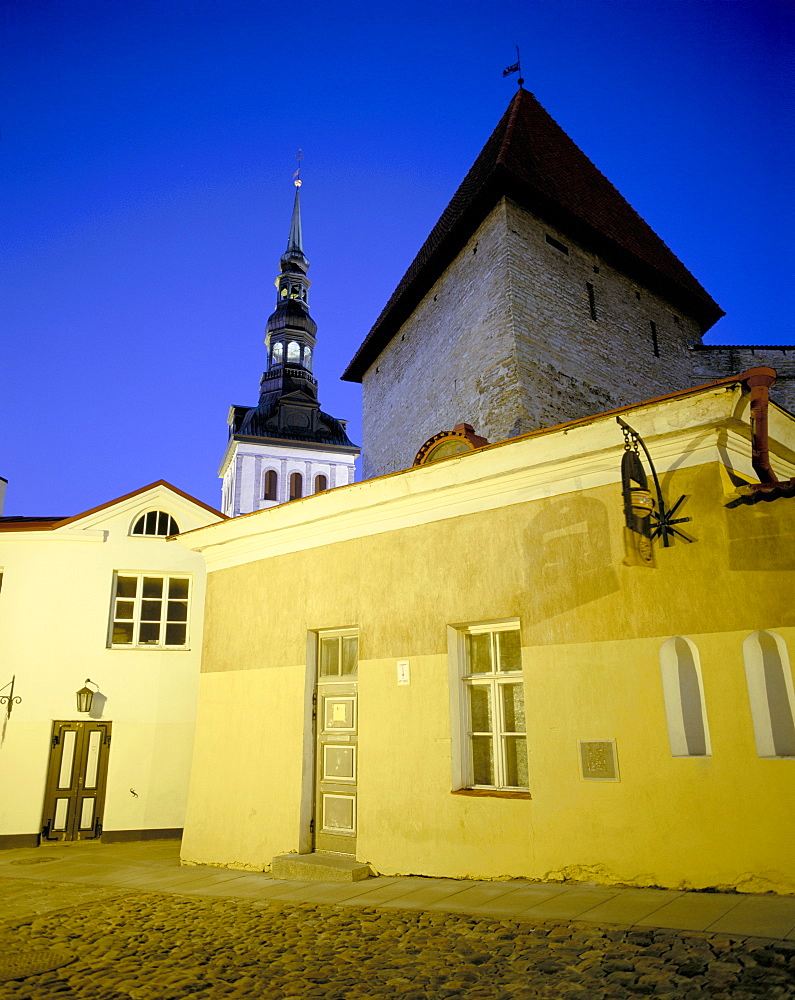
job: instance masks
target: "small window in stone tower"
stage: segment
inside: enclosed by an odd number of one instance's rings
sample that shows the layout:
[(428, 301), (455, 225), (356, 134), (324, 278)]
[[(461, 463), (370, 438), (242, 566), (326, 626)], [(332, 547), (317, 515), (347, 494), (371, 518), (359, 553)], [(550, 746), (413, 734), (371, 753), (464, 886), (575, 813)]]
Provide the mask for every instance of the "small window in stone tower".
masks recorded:
[(569, 252), (568, 247), (548, 234), (546, 234), (545, 237), (547, 243), (562, 253), (568, 256)]
[(296, 472), (291, 474), (290, 479), (290, 500), (302, 498), (303, 494), (303, 482), (301, 473)]
[(657, 332), (657, 328), (654, 321), (650, 321), (650, 327), (652, 340), (653, 352), (656, 358), (660, 356)]
[(327, 490), (327, 477), (323, 474), (315, 476), (315, 493), (318, 493)]
[(595, 321), (597, 320), (597, 316), (595, 304), (595, 292), (593, 284), (587, 281), (586, 285), (591, 319)]
[(265, 475), (263, 500), (272, 501), (277, 501), (278, 478), (276, 470), (268, 470)]
[(294, 341), (288, 343), (287, 352), (287, 362), (300, 362), (300, 347), (298, 343)]

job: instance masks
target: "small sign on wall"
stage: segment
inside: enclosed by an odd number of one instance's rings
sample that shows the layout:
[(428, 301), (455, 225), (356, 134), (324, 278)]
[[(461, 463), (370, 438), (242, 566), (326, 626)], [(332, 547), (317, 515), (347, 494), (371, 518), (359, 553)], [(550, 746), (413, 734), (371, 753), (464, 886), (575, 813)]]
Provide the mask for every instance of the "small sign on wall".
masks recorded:
[(410, 664), (409, 660), (399, 660), (397, 663), (397, 684), (401, 686), (410, 684)]

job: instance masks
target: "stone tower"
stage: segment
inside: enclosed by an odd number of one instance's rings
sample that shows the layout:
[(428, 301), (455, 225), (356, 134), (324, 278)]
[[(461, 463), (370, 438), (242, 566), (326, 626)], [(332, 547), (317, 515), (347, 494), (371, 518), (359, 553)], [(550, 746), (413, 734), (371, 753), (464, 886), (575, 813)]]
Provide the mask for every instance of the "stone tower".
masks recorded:
[(342, 377), (363, 384), (364, 477), (370, 477), (410, 466), (417, 448), (432, 435), (465, 421), (490, 442), (670, 393), (694, 384), (694, 351), (704, 334), (724, 313), (679, 260), (528, 92), (520, 88), (491, 136)]
[(237, 516), (353, 482), (355, 460), (361, 450), (347, 438), (346, 423), (321, 411), (316, 379), (311, 375), (317, 327), (308, 310), (308, 261), (303, 250), (300, 192), (301, 181), (298, 177), (287, 249), (280, 259), (280, 272), (276, 280), (277, 304), (266, 326), (267, 369), (261, 377), (259, 402), (256, 407), (232, 406), (229, 412), (229, 441), (218, 475), (223, 479), (222, 510), (228, 516)]

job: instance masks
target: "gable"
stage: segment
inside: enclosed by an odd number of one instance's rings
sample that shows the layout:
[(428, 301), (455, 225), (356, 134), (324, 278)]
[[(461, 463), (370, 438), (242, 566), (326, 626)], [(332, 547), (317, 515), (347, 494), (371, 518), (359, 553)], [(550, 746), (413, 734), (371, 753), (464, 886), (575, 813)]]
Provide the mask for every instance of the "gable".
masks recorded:
[(554, 226), (699, 321), (703, 333), (724, 313), (676, 256), (549, 115), (530, 92), (520, 89), (349, 365), (342, 377), (348, 381), (361, 381), (363, 375), (500, 198), (509, 196), (525, 209)]

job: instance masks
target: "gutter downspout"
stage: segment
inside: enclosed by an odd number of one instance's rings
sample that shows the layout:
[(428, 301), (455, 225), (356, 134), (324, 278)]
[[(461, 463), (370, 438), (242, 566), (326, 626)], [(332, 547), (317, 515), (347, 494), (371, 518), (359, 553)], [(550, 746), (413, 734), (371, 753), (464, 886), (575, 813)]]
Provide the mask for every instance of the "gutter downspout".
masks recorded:
[(752, 440), (752, 466), (759, 478), (761, 484), (775, 484), (780, 482), (770, 466), (768, 442), (768, 412), (769, 390), (776, 380), (776, 371), (768, 367), (759, 367), (747, 370), (740, 377), (750, 390), (750, 421)]

